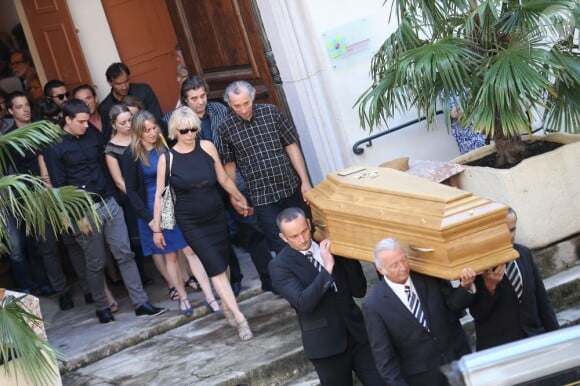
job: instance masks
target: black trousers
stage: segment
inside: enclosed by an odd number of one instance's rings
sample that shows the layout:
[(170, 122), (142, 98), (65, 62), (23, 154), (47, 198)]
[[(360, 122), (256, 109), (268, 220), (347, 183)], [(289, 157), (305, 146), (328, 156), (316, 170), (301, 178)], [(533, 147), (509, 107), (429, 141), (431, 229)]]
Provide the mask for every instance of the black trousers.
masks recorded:
[(330, 357), (311, 360), (319, 377), (322, 386), (353, 386), (353, 371), (364, 386), (381, 386), (383, 383), (376, 368), (369, 343), (362, 344), (356, 341), (349, 332), (348, 337), (348, 344), (345, 352)]

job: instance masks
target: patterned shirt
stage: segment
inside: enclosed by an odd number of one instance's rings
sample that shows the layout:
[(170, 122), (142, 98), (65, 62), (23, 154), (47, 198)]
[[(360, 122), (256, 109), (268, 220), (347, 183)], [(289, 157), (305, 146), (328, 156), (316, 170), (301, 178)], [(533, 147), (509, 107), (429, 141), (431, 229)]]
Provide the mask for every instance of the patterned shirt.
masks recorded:
[(219, 127), (219, 151), (224, 163), (235, 162), (248, 186), (248, 192), (253, 205), (258, 206), (277, 202), (294, 194), (299, 186), (299, 180), (284, 147), (298, 142), (298, 134), (294, 126), (280, 112), (274, 105), (264, 104), (254, 104), (253, 109), (253, 115), (251, 121), (246, 121), (231, 111)]

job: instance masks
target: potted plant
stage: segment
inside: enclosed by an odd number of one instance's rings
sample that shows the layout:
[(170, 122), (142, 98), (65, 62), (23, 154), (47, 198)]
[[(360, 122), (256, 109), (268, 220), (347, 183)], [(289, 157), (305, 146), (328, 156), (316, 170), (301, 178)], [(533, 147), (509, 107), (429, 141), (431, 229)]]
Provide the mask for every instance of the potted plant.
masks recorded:
[[(8, 174), (8, 167), (13, 161), (11, 151), (21, 153), (25, 150), (36, 151), (58, 139), (62, 132), (59, 127), (47, 121), (41, 121), (0, 136), (0, 252), (5, 253), (9, 252), (11, 244), (7, 228), (7, 218), (10, 213), (17, 221), (25, 224), (26, 232), (42, 237), (46, 230), (47, 221), (57, 233), (64, 231), (73, 222), (83, 217), (88, 212), (96, 221), (97, 215), (92, 209), (92, 199), (85, 191), (69, 186), (56, 189), (50, 188), (38, 177), (26, 174)], [(25, 385), (44, 385), (53, 384), (58, 374), (55, 352), (48, 341), (33, 332), (41, 324), (41, 319), (22, 303), (23, 296), (5, 295), (3, 289), (0, 298), (0, 380), (6, 379)]]
[[(575, 22), (579, 20), (580, 4), (573, 0), (393, 0), (392, 11), (396, 16), (400, 26), (388, 37), (374, 56), (371, 63), (372, 84), (358, 100), (359, 116), (363, 127), (375, 127), (394, 115), (395, 111), (416, 108), (419, 115), (427, 116), (427, 123), (433, 123), (439, 104), (443, 109), (447, 126), (451, 121), (448, 101), (453, 97), (462, 113), (459, 118), (462, 127), (473, 125), (473, 129), (493, 140), (499, 166), (518, 163), (524, 156), (521, 133), (530, 133), (530, 123), (534, 115), (542, 116), (544, 129), (548, 131), (573, 133), (580, 131), (580, 64), (578, 47), (574, 44)], [(470, 188), (472, 192), (513, 206), (521, 214), (516, 205), (504, 197), (493, 197)], [(532, 219), (521, 215), (523, 227)], [(527, 202), (528, 206), (538, 204)]]

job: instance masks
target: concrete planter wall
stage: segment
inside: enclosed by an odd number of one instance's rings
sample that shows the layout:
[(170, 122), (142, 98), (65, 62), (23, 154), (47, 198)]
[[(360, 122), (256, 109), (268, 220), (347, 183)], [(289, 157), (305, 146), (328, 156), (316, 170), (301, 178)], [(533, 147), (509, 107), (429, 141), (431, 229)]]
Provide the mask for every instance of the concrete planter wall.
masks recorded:
[[(518, 225), (516, 241), (532, 248), (540, 248), (580, 232), (580, 135), (551, 134), (544, 137), (533, 137), (566, 144), (553, 151), (527, 159), (510, 169), (498, 169), (468, 166), (458, 177), (459, 188), (489, 199), (509, 205), (518, 213)], [(464, 164), (480, 158), (495, 151), (494, 145), (489, 145), (454, 159), (453, 162)]]

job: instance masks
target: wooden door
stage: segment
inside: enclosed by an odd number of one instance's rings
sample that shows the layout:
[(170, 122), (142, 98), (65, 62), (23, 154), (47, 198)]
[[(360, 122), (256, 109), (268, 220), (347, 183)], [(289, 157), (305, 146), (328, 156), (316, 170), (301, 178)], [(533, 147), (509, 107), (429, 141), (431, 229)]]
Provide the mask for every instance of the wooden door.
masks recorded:
[(175, 47), (177, 40), (166, 5), (162, 0), (101, 0), (121, 59), (129, 68), (131, 72), (131, 81), (149, 84), (153, 89), (160, 103), (163, 112), (169, 111), (174, 108), (179, 95), (179, 90), (176, 78), (176, 70)]
[(224, 88), (233, 80), (246, 80), (256, 88), (256, 101), (263, 103), (272, 103), (282, 107), (267, 63), (264, 46), (268, 44), (263, 35), (256, 6), (253, 0), (166, 0), (177, 36), (178, 41), (182, 49), (186, 63), (191, 73), (203, 76), (210, 85), (209, 99), (222, 100)]
[(83, 83), (93, 84), (92, 82), (77, 35), (77, 31), (73, 24), (66, 0), (21, 0), (44, 70), (48, 80), (57, 79), (64, 81), (69, 90)]

